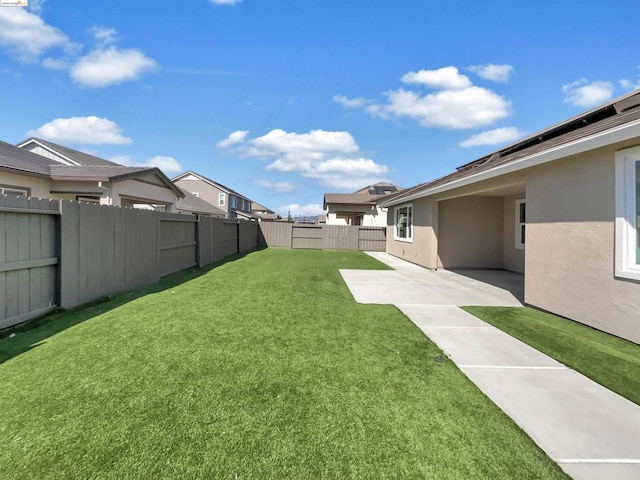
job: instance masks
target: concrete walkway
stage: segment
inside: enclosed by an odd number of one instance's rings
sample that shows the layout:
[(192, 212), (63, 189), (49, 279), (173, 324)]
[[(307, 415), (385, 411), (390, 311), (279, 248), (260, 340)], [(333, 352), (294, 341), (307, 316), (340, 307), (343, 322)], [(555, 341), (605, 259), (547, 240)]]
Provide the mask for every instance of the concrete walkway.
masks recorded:
[(356, 301), (363, 303), (393, 303), (459, 367), (462, 372), (523, 429), (566, 473), (578, 480), (623, 479), (640, 479), (640, 406), (633, 403), (461, 309), (456, 305), (520, 305), (518, 298), (509, 289), (517, 291), (515, 279), (505, 272), (505, 278), (492, 278), (494, 284), (478, 285), (479, 279), (444, 271), (433, 272), (377, 251), (371, 255), (396, 269), (392, 271), (366, 271), (340, 270)]

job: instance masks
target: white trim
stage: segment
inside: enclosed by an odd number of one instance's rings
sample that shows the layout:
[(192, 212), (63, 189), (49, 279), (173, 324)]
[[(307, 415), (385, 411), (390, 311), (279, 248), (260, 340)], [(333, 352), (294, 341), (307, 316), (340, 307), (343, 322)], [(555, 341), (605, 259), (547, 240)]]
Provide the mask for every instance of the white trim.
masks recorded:
[(551, 148), (511, 162), (498, 166), (486, 171), (475, 174), (429, 189), (387, 202), (381, 203), (382, 207), (394, 206), (405, 202), (425, 197), (482, 181), (556, 160), (572, 155), (581, 153), (612, 144), (640, 137), (640, 119), (627, 124), (601, 132), (585, 138)]
[[(524, 226), (525, 230), (525, 240), (526, 242), (526, 199), (517, 199), (515, 202), (515, 248), (519, 250), (525, 250), (525, 242), (523, 242), (521, 233), (522, 233), (521, 227)], [(520, 206), (525, 204), (525, 222), (520, 222)]]
[[(70, 165), (77, 166), (82, 165), (78, 162), (50, 147), (40, 142), (36, 139), (31, 139), (19, 145), (18, 144), (18, 148), (22, 148), (26, 145), (33, 143), (48, 151), (52, 154), (61, 158), (67, 161)], [(24, 149), (28, 151), (28, 149)]]
[(218, 196), (218, 202), (219, 206), (223, 207), (226, 206), (226, 194), (222, 192), (220, 192)]
[(636, 181), (636, 165), (640, 160), (640, 147), (634, 147), (616, 152), (615, 157), (616, 216), (615, 223), (615, 276), (635, 280), (640, 280), (640, 263), (638, 262), (636, 250), (638, 245), (637, 230), (637, 216), (640, 212), (636, 212)]
[[(408, 243), (412, 243), (413, 237), (413, 203), (408, 203), (406, 204), (399, 205), (394, 208), (393, 224), (394, 230), (394, 240)], [(397, 211), (404, 208), (407, 208), (407, 227), (409, 234), (407, 237), (399, 237), (397, 233)]]

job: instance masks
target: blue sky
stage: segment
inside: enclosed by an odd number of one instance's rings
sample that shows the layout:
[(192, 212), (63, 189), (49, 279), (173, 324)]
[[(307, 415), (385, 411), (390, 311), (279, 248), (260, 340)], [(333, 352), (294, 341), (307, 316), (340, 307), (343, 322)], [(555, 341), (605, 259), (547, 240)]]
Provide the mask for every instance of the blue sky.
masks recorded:
[(284, 214), (309, 215), (320, 213), (324, 192), (349, 192), (383, 179), (405, 187), (433, 179), (523, 136), (549, 126), (640, 86), (640, 64), (636, 36), (640, 3), (622, 0), (609, 4), (587, 0), (554, 2), (379, 0), (228, 0), (75, 2), (67, 0), (30, 0), (28, 8), (0, 6), (0, 139), (14, 144), (32, 134), (126, 164), (160, 166), (170, 178), (186, 170), (194, 170)]

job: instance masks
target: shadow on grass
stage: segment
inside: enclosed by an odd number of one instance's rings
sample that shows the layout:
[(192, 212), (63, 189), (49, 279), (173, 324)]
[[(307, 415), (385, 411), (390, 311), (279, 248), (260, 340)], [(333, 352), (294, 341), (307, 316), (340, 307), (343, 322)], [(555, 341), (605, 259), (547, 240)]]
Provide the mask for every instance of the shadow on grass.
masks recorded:
[(247, 252), (230, 255), (221, 260), (202, 267), (193, 267), (164, 277), (154, 284), (138, 289), (122, 292), (99, 299), (68, 310), (59, 310), (34, 320), (0, 331), (0, 364), (14, 357), (37, 347), (48, 338), (58, 333), (92, 318), (119, 307), (133, 300), (169, 289), (199, 277), (224, 264), (236, 261), (265, 248), (258, 248)]

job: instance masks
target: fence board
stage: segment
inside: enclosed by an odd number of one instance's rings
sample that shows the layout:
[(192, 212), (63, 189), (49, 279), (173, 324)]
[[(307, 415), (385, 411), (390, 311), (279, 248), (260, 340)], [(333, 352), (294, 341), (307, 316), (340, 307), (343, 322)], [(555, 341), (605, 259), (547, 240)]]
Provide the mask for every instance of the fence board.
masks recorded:
[(303, 225), (280, 222), (261, 222), (260, 227), (260, 245), (274, 247), (350, 250), (386, 251), (386, 227), (378, 227), (347, 226), (333, 225)]
[(55, 304), (55, 275), (58, 262), (56, 247), (56, 221), (58, 202), (10, 195), (0, 195), (0, 328), (11, 326), (50, 310)]
[(159, 253), (159, 273), (161, 277), (193, 266), (197, 264), (198, 252), (197, 217), (177, 214), (160, 214), (160, 232), (158, 245)]

